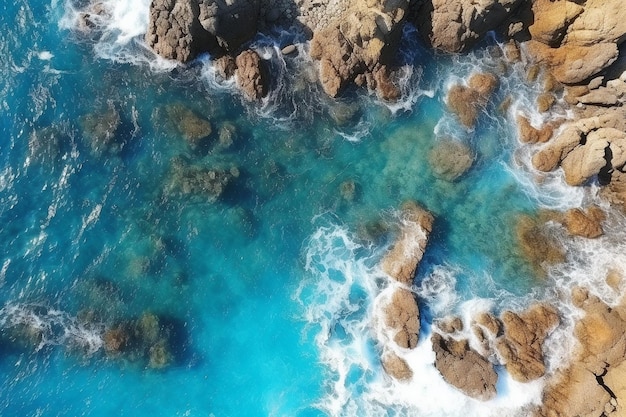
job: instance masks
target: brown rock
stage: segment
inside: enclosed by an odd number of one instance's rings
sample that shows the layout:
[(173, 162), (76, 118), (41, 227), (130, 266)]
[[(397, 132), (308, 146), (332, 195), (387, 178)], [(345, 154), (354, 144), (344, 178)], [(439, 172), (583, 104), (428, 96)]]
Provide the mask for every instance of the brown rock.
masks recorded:
[(517, 120), (519, 136), (520, 141), (524, 143), (543, 143), (548, 141), (551, 137), (555, 128), (550, 124), (546, 124), (540, 129), (535, 128), (531, 125), (529, 120), (525, 117), (519, 114), (516, 119)]
[(419, 318), (420, 318), (418, 306), (414, 294), (407, 289), (399, 288), (394, 291), (390, 302), (386, 307), (384, 311), (385, 317), (385, 324), (392, 329), (395, 335), (394, 340), (399, 347), (412, 349), (417, 346), (420, 324)]
[(543, 355), (543, 343), (552, 330), (560, 323), (559, 317), (555, 309), (549, 306), (538, 304), (519, 314), (506, 310), (501, 317), (504, 327), (504, 335), (497, 342), (497, 348), (511, 377), (519, 382), (528, 382), (543, 376), (545, 372), (545, 367)]
[(521, 215), (518, 219), (516, 227), (516, 234), (521, 253), (533, 267), (536, 273), (540, 275), (544, 275), (546, 266), (564, 262), (565, 256), (561, 246), (554, 236), (547, 233), (545, 229), (545, 223), (539, 219), (525, 215)]
[(235, 59), (232, 55), (227, 54), (215, 59), (214, 64), (217, 74), (224, 79), (228, 79), (232, 78), (235, 74), (237, 67)]
[(382, 358), (382, 364), (383, 368), (387, 374), (400, 381), (407, 381), (413, 378), (413, 372), (405, 360), (399, 357), (395, 353), (388, 351), (386, 351)]
[(502, 329), (502, 324), (499, 319), (492, 314), (488, 312), (482, 312), (475, 317), (475, 322), (486, 329), (494, 336), (500, 336)]
[(601, 221), (604, 220), (604, 213), (597, 207), (590, 207), (587, 213), (580, 209), (571, 209), (566, 212), (563, 223), (567, 230), (572, 235), (590, 238), (596, 238), (603, 235), (603, 230), (601, 225)]
[(584, 46), (565, 44), (557, 48), (552, 48), (540, 42), (530, 40), (526, 43), (527, 51), (537, 62), (546, 64), (556, 79), (563, 84), (575, 84), (587, 80), (609, 66), (617, 59), (619, 52), (616, 44), (611, 42), (605, 43), (599, 43), (593, 46)]
[(436, 321), (436, 325), (443, 333), (452, 334), (456, 332), (459, 332), (463, 330), (463, 322), (459, 317), (455, 316), (453, 317), (447, 317)]
[(529, 31), (533, 39), (551, 46), (558, 46), (565, 35), (569, 25), (583, 12), (584, 8), (577, 4), (564, 0), (558, 0), (554, 1), (548, 0), (538, 0), (533, 2), (532, 9), (535, 18), (533, 24), (529, 26)]
[(431, 214), (413, 202), (408, 202), (403, 205), (402, 210), (402, 222), (400, 234), (394, 244), (381, 261), (381, 267), (383, 271), (396, 280), (406, 285), (411, 285), (417, 269), (417, 267), (423, 256), (428, 241), (428, 237), (432, 229), (432, 224), (434, 220)]
[(485, 401), (494, 398), (496, 394), (497, 373), (495, 372), (492, 364), (474, 350), (470, 348), (467, 340), (460, 340), (448, 339), (437, 333), (433, 333), (431, 340), (436, 355), (435, 366), (446, 381), (467, 395), (474, 398)]
[(553, 106), (556, 101), (555, 97), (550, 93), (543, 93), (537, 97), (537, 108), (539, 112), (547, 112)]
[(496, 77), (490, 74), (473, 74), (468, 81), (468, 86), (460, 85), (452, 86), (448, 92), (447, 103), (449, 109), (458, 116), (463, 125), (469, 128), (473, 127), (477, 119), (479, 112), (483, 110), (489, 100), (492, 93), (498, 85), (498, 81)]
[(265, 67), (259, 55), (254, 50), (246, 50), (238, 55), (236, 59), (236, 64), (237, 68), (236, 73), (238, 86), (243, 92), (246, 98), (251, 101), (259, 100), (267, 95), (269, 82)]
[(569, 27), (564, 42), (575, 45), (594, 46), (604, 42), (622, 42), (626, 33), (626, 12), (622, 0), (587, 0), (584, 5), (584, 11)]
[(121, 326), (106, 330), (103, 336), (104, 348), (107, 353), (112, 354), (117, 354), (123, 351), (127, 346), (129, 339), (129, 335), (127, 329)]
[(166, 106), (165, 110), (170, 120), (176, 127), (178, 131), (193, 149), (200, 145), (201, 141), (209, 136), (212, 132), (212, 128), (209, 121), (199, 116), (192, 110), (179, 103)]

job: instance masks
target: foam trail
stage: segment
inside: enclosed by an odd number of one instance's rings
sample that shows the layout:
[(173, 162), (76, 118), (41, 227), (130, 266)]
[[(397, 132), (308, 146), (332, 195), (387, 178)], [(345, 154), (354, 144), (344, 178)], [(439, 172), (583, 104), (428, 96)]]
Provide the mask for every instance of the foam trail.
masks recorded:
[(35, 304), (7, 303), (0, 311), (0, 327), (6, 329), (17, 328), (26, 337), (37, 342), (36, 351), (48, 346), (61, 345), (71, 347), (80, 347), (86, 355), (92, 355), (102, 348), (103, 344), (102, 336), (103, 326), (94, 325), (90, 326), (81, 323), (75, 318), (62, 311)]
[[(393, 289), (384, 273), (376, 265), (381, 253), (357, 243), (345, 227), (325, 223), (310, 237), (306, 250), (306, 268), (311, 278), (303, 283), (297, 293), (297, 298), (302, 304), (310, 330), (315, 332), (315, 342), (319, 348), (321, 359), (328, 369), (327, 395), (316, 405), (331, 416), (390, 416), (395, 415), (446, 416), (505, 416), (525, 415), (525, 407), (539, 402), (543, 381), (539, 380), (529, 384), (520, 384), (512, 381), (504, 372), (501, 376), (498, 397), (486, 403), (471, 399), (445, 383), (434, 366), (434, 353), (430, 343), (423, 331), (417, 348), (410, 351), (396, 348), (396, 353), (407, 361), (414, 371), (414, 378), (408, 383), (399, 383), (386, 376), (380, 364), (377, 341), (386, 338), (382, 322), (376, 315)], [(459, 307), (453, 283), (455, 267), (442, 267), (437, 271), (438, 276), (447, 276), (448, 283), (438, 286), (438, 291), (450, 293), (434, 296), (435, 288), (421, 289), (422, 295), (430, 291), (433, 295), (426, 303), (433, 302), (433, 308), (452, 309)], [(465, 308), (468, 315), (475, 309), (491, 306), (489, 299)]]

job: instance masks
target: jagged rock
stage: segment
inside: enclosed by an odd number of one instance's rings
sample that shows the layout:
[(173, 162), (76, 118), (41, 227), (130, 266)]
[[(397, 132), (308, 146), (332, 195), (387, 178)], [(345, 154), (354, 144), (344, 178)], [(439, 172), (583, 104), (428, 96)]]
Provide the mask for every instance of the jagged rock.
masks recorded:
[(572, 291), (572, 300), (576, 306), (584, 311), (585, 315), (576, 323), (575, 332), (579, 345), (569, 366), (549, 380), (543, 394), (543, 404), (537, 415), (542, 417), (565, 416), (618, 416), (623, 414), (623, 408), (619, 408), (620, 412), (614, 413), (616, 407), (624, 407), (620, 402), (623, 394), (617, 395), (617, 404), (611, 396), (622, 392), (626, 350), (626, 307), (624, 297), (617, 306), (609, 306), (585, 289), (578, 287)]
[(449, 181), (453, 181), (465, 173), (472, 165), (474, 160), (474, 156), (471, 149), (466, 145), (460, 142), (454, 140), (444, 139), (437, 142), (430, 152), (428, 159), (434, 174), (439, 178)]
[(365, 79), (370, 89), (376, 89), (382, 98), (391, 100), (398, 97), (399, 92), (390, 79), (386, 66), (390, 63), (398, 48), (401, 31), (401, 22), (403, 22), (408, 4), (407, 0), (374, 0), (367, 2), (358, 2), (350, 3), (348, 8), (329, 25), (314, 32), (310, 52), (312, 58), (320, 61), (319, 80), (325, 92), (332, 97), (336, 97), (349, 83), (358, 81), (362, 84)]
[(463, 329), (463, 323), (460, 317), (453, 316), (455, 317), (448, 317), (440, 319), (435, 322), (436, 326), (444, 333), (451, 334), (462, 331)]
[(499, 338), (496, 344), (498, 351), (503, 359), (507, 370), (513, 379), (522, 382), (528, 382), (543, 376), (546, 368), (544, 363), (543, 350), (543, 343), (552, 330), (559, 324), (560, 320), (556, 310), (550, 306), (538, 304), (532, 306), (525, 311), (518, 314), (511, 311), (505, 311), (501, 317), (504, 329), (504, 335)]
[(203, 29), (215, 38), (220, 47), (224, 50), (230, 53), (236, 52), (243, 44), (253, 38), (256, 33), (260, 12), (260, 4), (259, 0), (199, 0), (199, 7), (198, 20)]
[(385, 319), (385, 323), (394, 333), (394, 340), (397, 345), (403, 348), (413, 349), (417, 346), (420, 324), (419, 318), (420, 318), (418, 306), (414, 294), (407, 289), (399, 288), (394, 291), (389, 304), (384, 308)]
[(431, 340), (436, 357), (435, 366), (447, 382), (457, 388), (470, 397), (485, 401), (494, 398), (496, 394), (496, 385), (498, 377), (491, 363), (471, 348), (467, 340), (455, 340), (451, 338), (445, 338), (437, 333), (433, 333)]
[(499, 336), (502, 331), (502, 324), (500, 320), (492, 314), (488, 312), (482, 312), (475, 317), (475, 322), (486, 329), (494, 336)]
[(579, 185), (604, 171), (609, 174), (611, 170), (623, 167), (626, 163), (626, 133), (616, 129), (610, 128), (601, 128), (591, 131), (586, 135), (584, 145), (579, 146), (574, 149), (561, 161), (561, 165), (564, 171), (566, 182), (571, 185)]
[(386, 350), (382, 357), (382, 364), (383, 368), (387, 374), (400, 381), (407, 381), (413, 378), (413, 372), (405, 360), (399, 357), (394, 353)]
[(267, 95), (269, 83), (267, 72), (265, 65), (258, 54), (252, 50), (246, 50), (237, 56), (236, 61), (236, 68), (237, 84), (248, 100), (259, 100)]
[(468, 81), (468, 85), (455, 85), (450, 88), (447, 98), (447, 104), (449, 109), (458, 116), (463, 125), (469, 128), (473, 127), (477, 119), (479, 112), (483, 110), (487, 103), (492, 93), (498, 85), (498, 81), (496, 77), (491, 74), (482, 74), (478, 73), (471, 76)]
[(432, 225), (434, 220), (431, 214), (413, 202), (408, 202), (403, 205), (401, 216), (402, 221), (400, 234), (392, 247), (386, 254), (381, 262), (381, 267), (383, 271), (396, 280), (406, 285), (411, 285), (419, 263), (423, 256), (428, 241), (428, 237), (432, 229)]
[(590, 238), (596, 238), (603, 235), (603, 231), (601, 223), (605, 218), (604, 212), (598, 206), (593, 206), (588, 209), (586, 213), (582, 210), (577, 208), (568, 210), (565, 214), (563, 221), (563, 223), (567, 230), (572, 235)]
[(415, 23), (424, 40), (434, 48), (453, 53), (461, 52), (473, 45), (489, 31), (494, 29), (502, 23), (522, 2), (518, 0), (488, 0), (477, 2), (464, 2), (452, 0), (430, 0), (417, 2), (415, 14), (417, 18)]
[(146, 43), (159, 55), (165, 58), (186, 62), (190, 61), (203, 52), (222, 53), (227, 52), (232, 53), (237, 51), (243, 44), (251, 39), (256, 33), (259, 16), (259, 0), (152, 0), (150, 7), (150, 15), (148, 29), (145, 36)]
[(235, 59), (232, 55), (226, 54), (219, 57), (214, 60), (214, 65), (216, 72), (220, 77), (224, 79), (229, 79), (236, 75), (237, 65)]
[(624, 39), (626, 32), (626, 11), (621, 0), (588, 0), (584, 2), (584, 12), (578, 16), (568, 28), (567, 33), (563, 41), (565, 43), (577, 45), (586, 45), (594, 47), (600, 43), (607, 42), (612, 42), (621, 43)]
[(520, 141), (524, 143), (545, 143), (551, 138), (554, 131), (554, 126), (551, 124), (545, 124), (542, 128), (538, 129), (532, 126), (529, 120), (525, 117), (519, 114), (516, 119), (517, 121), (519, 136)]

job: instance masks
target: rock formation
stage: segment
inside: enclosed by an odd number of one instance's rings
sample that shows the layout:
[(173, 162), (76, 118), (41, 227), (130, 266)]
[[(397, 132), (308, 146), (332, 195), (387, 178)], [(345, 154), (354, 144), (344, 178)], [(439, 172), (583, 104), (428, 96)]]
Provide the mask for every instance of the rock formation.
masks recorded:
[(584, 317), (576, 324), (575, 331), (579, 344), (568, 367), (558, 372), (549, 382), (544, 392), (543, 404), (535, 415), (544, 417), (561, 416), (620, 416), (626, 413), (624, 382), (626, 375), (626, 307), (624, 299), (615, 307), (610, 307), (598, 298), (592, 295), (585, 289), (575, 288), (572, 293), (573, 303), (585, 313)]
[(447, 98), (447, 104), (450, 110), (458, 116), (462, 124), (468, 128), (472, 128), (476, 122), (479, 114), (485, 107), (498, 84), (497, 78), (491, 74), (476, 73), (469, 78), (467, 85), (455, 85), (450, 88)]
[(494, 398), (496, 394), (496, 385), (498, 377), (491, 363), (472, 349), (466, 339), (460, 340), (445, 337), (437, 333), (433, 333), (431, 339), (434, 351), (436, 355), (435, 366), (447, 382), (471, 397), (482, 400), (488, 400)]
[(462, 52), (472, 46), (484, 36), (487, 32), (496, 28), (524, 1), (520, 0), (487, 0), (475, 2), (468, 2), (448, 0), (417, 0), (415, 4), (415, 24), (425, 41), (434, 48), (453, 53)]
[(409, 286), (412, 284), (418, 265), (422, 258), (427, 244), (429, 235), (432, 229), (432, 225), (434, 220), (432, 215), (413, 202), (408, 202), (403, 205), (401, 212), (401, 228), (399, 236), (394, 244), (381, 261), (381, 267), (385, 273), (402, 284)]
[(596, 238), (603, 235), (603, 231), (601, 223), (605, 218), (604, 212), (598, 206), (591, 206), (586, 212), (577, 208), (570, 209), (566, 212), (562, 222), (569, 234), (588, 238)]
[(384, 311), (385, 319), (385, 323), (391, 330), (394, 334), (394, 341), (399, 347), (412, 349), (417, 346), (420, 324), (420, 319), (418, 306), (414, 294), (408, 290), (403, 288), (399, 288), (394, 291), (389, 304), (386, 307)]
[(399, 98), (400, 93), (391, 80), (388, 67), (396, 56), (401, 30), (401, 24), (404, 20), (409, 4), (408, 0), (370, 0), (349, 3), (349, 7), (326, 26), (314, 32), (310, 52), (313, 58), (320, 61), (320, 81), (325, 92), (334, 98), (350, 82), (368, 86), (371, 90), (377, 90), (382, 99), (393, 100)]
[(543, 353), (543, 343), (552, 330), (560, 323), (559, 317), (555, 309), (549, 306), (539, 304), (532, 306), (525, 311), (518, 314), (511, 311), (505, 311), (501, 317), (505, 333), (497, 341), (497, 349), (503, 360), (507, 370), (513, 379), (522, 382), (528, 382), (543, 376), (546, 370)]

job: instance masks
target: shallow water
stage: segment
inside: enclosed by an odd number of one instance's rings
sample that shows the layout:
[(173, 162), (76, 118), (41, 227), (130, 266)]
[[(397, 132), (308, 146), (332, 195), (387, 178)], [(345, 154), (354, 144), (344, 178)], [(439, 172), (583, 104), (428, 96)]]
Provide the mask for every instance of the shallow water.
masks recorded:
[[(490, 52), (496, 43), (491, 39), (468, 57), (438, 57), (422, 48), (413, 30), (405, 31), (406, 101), (391, 107), (362, 92), (350, 92), (341, 101), (326, 98), (306, 79), (311, 70), (305, 60), (279, 57), (277, 43), (295, 37), (287, 31), (256, 39), (254, 44), (276, 69), (272, 95), (260, 104), (244, 104), (230, 83), (216, 82), (207, 56), (186, 68), (174, 68), (150, 55), (141, 44), (147, 2), (111, 3), (112, 17), (102, 23), (102, 31), (85, 36), (72, 30), (72, 4), (26, 0), (3, 5), (0, 21), (7, 30), (0, 35), (2, 111), (0, 153), (0, 241), (4, 248), (0, 278), (0, 367), (5, 376), (0, 393), (0, 409), (5, 416), (150, 415), (254, 416), (523, 414), (523, 405), (537, 401), (542, 383), (517, 386), (503, 374), (499, 398), (484, 405), (464, 398), (437, 378), (427, 342), (410, 355), (423, 377), (403, 386), (387, 380), (380, 366), (372, 315), (388, 281), (375, 265), (392, 238), (398, 209), (405, 200), (416, 200), (436, 216), (434, 231), (415, 283), (421, 306), (425, 341), (433, 318), (450, 313), (466, 314), (477, 309), (523, 307), (536, 298), (554, 300), (560, 289), (586, 280), (613, 265), (625, 265), (619, 244), (572, 242), (568, 265), (541, 278), (520, 255), (513, 228), (519, 214), (535, 214), (540, 207), (566, 207), (593, 198), (593, 189), (585, 192), (564, 187), (557, 173), (537, 185), (527, 164), (528, 149), (519, 149), (512, 121), (515, 110), (526, 108), (536, 90), (522, 84), (523, 73), (510, 71), (473, 131), (464, 130), (444, 106), (445, 89), (477, 69), (497, 72), (500, 60)], [(155, 318), (168, 351), (168, 367), (155, 366), (154, 343), (144, 332), (132, 356), (105, 355), (103, 333), (124, 323), (132, 328), (140, 317)], [(446, 136), (470, 145), (476, 160), (469, 172), (453, 183), (436, 178), (427, 158), (431, 148)], [(214, 170), (233, 175), (216, 202), (202, 193), (184, 193), (178, 174)], [(213, 132), (206, 143), (190, 147), (172, 117), (182, 107), (210, 121)], [(499, 104), (511, 93), (515, 105), (507, 112), (499, 111)], [(599, 260), (591, 265), (578, 255), (586, 251)], [(603, 242), (624, 241), (611, 235)]]

